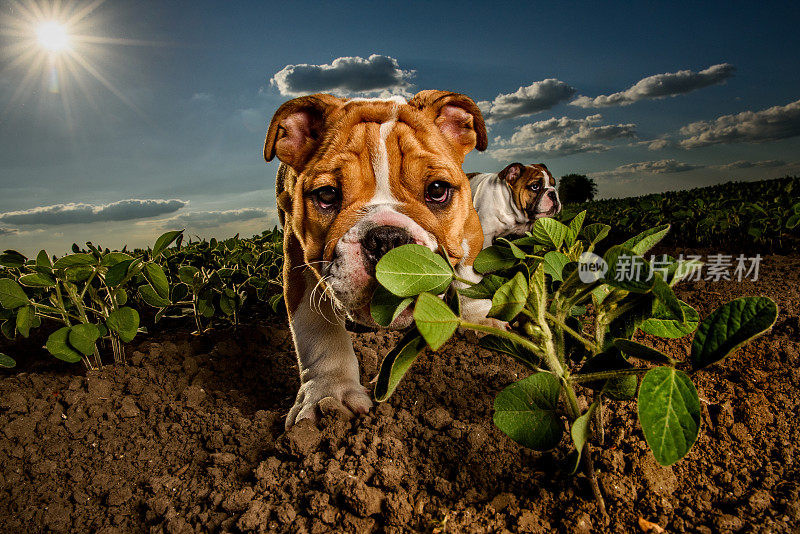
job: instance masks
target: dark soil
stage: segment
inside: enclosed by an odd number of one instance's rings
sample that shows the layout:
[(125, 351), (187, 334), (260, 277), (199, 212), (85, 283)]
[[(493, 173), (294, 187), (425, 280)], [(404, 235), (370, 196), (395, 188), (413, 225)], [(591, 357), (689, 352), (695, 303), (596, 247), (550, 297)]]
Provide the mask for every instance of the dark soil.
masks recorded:
[[(780, 304), (780, 317), (771, 332), (740, 350), (723, 365), (694, 376), (704, 406), (702, 435), (688, 456), (670, 469), (657, 466), (642, 437), (632, 401), (608, 405), (605, 448), (594, 447), (593, 456), (611, 516), (607, 526), (598, 513), (585, 476), (569, 477), (558, 470), (569, 443), (547, 454), (523, 450), (492, 425), (492, 405), (497, 392), (526, 373), (510, 359), (479, 348), (462, 335), (438, 353), (423, 353), (388, 403), (380, 405), (367, 417), (347, 421), (332, 405), (318, 427), (304, 421), (285, 434), (282, 425), (299, 383), (286, 324), (273, 320), (199, 337), (178, 329), (156, 333), (128, 348), (129, 365), (88, 373), (47, 360), (40, 352), (15, 357), (30, 362), (23, 371), (3, 372), (0, 389), (0, 531), (5, 532), (299, 532), (636, 532), (648, 528), (647, 520), (671, 532), (797, 532), (800, 528), (800, 463), (796, 446), (800, 441), (800, 255), (765, 257), (758, 282), (690, 282), (682, 285), (679, 296), (706, 314), (723, 302), (742, 295), (770, 295)], [(398, 334), (382, 332), (354, 335), (367, 383)], [(684, 339), (667, 350), (685, 359), (689, 343)], [(647, 340), (666, 351), (663, 340)]]

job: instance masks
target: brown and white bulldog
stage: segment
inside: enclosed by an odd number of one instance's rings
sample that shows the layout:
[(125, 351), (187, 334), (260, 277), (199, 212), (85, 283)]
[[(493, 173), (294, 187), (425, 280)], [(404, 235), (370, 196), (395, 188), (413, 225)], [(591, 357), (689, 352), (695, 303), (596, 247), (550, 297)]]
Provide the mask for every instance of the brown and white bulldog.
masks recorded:
[[(284, 294), (299, 365), (301, 385), (294, 405), (286, 418), (286, 428), (303, 418), (317, 419), (316, 404), (325, 397), (335, 397), (354, 413), (366, 413), (373, 404), (359, 380), (358, 364), (344, 318), (375, 327), (369, 305), (376, 285), (374, 266), (387, 251), (402, 244), (417, 243), (436, 251), (443, 246), (461, 277), (479, 281), (471, 266), (482, 247), (483, 233), (472, 200), (470, 184), (462, 168), (465, 155), (473, 149), (486, 150), (486, 129), (479, 109), (467, 95), (427, 89), (407, 101), (397, 96), (390, 99), (342, 99), (321, 93), (285, 102), (275, 113), (266, 136), (264, 151), (265, 160), (280, 159), (276, 190), (280, 221), (284, 229)], [(414, 318), (408, 309), (391, 324), (394, 329), (409, 326)], [(483, 305), (477, 313), (486, 313)]]
[(468, 173), (472, 190), (473, 202), (480, 219), (484, 236), (483, 248), (490, 246), (494, 238), (512, 234), (520, 234), (530, 230), (536, 219), (543, 217), (552, 217), (560, 211), (561, 206), (555, 186), (555, 179), (543, 163), (524, 165), (520, 163), (512, 163), (498, 173)]

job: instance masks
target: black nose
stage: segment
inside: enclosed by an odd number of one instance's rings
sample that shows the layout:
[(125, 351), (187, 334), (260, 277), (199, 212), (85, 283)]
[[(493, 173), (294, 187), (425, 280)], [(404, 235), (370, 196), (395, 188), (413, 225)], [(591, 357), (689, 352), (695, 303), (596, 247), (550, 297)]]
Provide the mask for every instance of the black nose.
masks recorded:
[(364, 254), (365, 262), (368, 267), (374, 267), (378, 260), (390, 250), (402, 245), (414, 243), (414, 238), (404, 229), (399, 227), (386, 225), (372, 228), (365, 235), (362, 240), (362, 249)]
[(558, 199), (556, 191), (552, 190), (551, 189), (548, 193), (549, 197), (552, 201), (557, 201)]

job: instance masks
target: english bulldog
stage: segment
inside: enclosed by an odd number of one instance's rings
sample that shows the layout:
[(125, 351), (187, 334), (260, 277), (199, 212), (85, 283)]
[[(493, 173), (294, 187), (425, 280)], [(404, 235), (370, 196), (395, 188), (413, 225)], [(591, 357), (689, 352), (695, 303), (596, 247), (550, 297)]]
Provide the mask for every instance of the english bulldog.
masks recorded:
[(520, 234), (530, 230), (536, 219), (543, 217), (552, 217), (560, 211), (561, 206), (555, 186), (555, 179), (543, 163), (524, 165), (520, 163), (512, 163), (498, 173), (469, 173), (468, 176), (472, 190), (473, 202), (481, 223), (484, 237), (483, 248), (490, 246), (495, 238), (512, 234)]
[[(354, 413), (367, 413), (373, 403), (360, 382), (358, 363), (344, 319), (377, 328), (370, 314), (370, 301), (376, 285), (375, 264), (389, 249), (412, 242), (437, 250), (443, 247), (460, 276), (477, 282), (480, 278), (470, 266), (482, 247), (483, 235), (478, 215), (473, 206), (470, 183), (462, 169), (465, 155), (474, 149), (485, 150), (488, 142), (481, 112), (467, 95), (426, 89), (408, 101), (398, 96), (388, 99), (344, 99), (324, 94), (301, 97), (282, 104), (272, 119), (265, 139), (264, 156), (268, 163), (276, 156), (281, 162), (275, 182), (280, 221), (284, 230), (284, 295), (300, 373), (300, 389), (285, 421), (287, 429), (302, 418), (318, 420), (317, 405), (322, 398), (333, 397)], [(390, 328), (403, 329), (414, 321), (409, 308), (392, 322)], [(485, 316), (486, 306), (480, 304), (476, 313)]]

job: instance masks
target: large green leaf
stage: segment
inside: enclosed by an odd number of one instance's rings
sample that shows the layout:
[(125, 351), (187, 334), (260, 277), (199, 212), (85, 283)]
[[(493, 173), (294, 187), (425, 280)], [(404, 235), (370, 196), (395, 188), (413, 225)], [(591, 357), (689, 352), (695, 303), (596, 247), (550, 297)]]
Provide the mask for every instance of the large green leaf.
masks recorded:
[(684, 312), (680, 302), (670, 286), (663, 280), (660, 274), (654, 272), (654, 277), (652, 289), (652, 293), (663, 306), (666, 311), (671, 315), (670, 319), (674, 319), (681, 323), (685, 322)]
[(36, 322), (35, 307), (28, 305), (19, 308), (17, 312), (16, 321), (16, 329), (25, 338), (29, 337), (29, 332)]
[(48, 338), (46, 344), (46, 348), (51, 354), (57, 358), (70, 363), (75, 363), (81, 361), (82, 357), (80, 353), (75, 350), (68, 344), (68, 340), (70, 332), (70, 327), (63, 327), (52, 333)]
[(559, 379), (550, 373), (540, 372), (510, 385), (497, 394), (494, 404), (495, 413), (493, 418), (495, 425), (512, 439), (523, 446), (540, 451), (552, 449), (560, 442), (564, 430), (563, 423), (557, 412), (561, 386)]
[(768, 297), (744, 297), (729, 302), (714, 311), (700, 323), (694, 338), (691, 351), (691, 360), (693, 368), (698, 369), (711, 365), (724, 358), (738, 347), (769, 329), (776, 321), (778, 312), (776, 303)]
[(60, 269), (77, 266), (85, 266), (97, 264), (97, 260), (93, 255), (85, 253), (76, 253), (59, 258), (53, 265), (53, 269)]
[(613, 340), (614, 346), (627, 356), (658, 364), (668, 364), (673, 365), (677, 362), (666, 354), (645, 345), (623, 338), (617, 338)]
[(692, 382), (686, 374), (670, 367), (659, 367), (649, 371), (643, 378), (638, 397), (638, 415), (646, 440), (656, 459), (663, 466), (671, 465), (685, 456), (696, 440), (699, 431), (701, 414), (698, 394)]
[(574, 217), (570, 222), (568, 226), (569, 232), (567, 238), (567, 246), (571, 248), (575, 241), (581, 230), (586, 214), (586, 210), (583, 210)]
[(100, 336), (100, 331), (96, 325), (88, 323), (71, 326), (68, 338), (69, 344), (80, 352), (87, 356), (94, 353), (95, 348), (95, 343)]
[(132, 260), (124, 260), (116, 263), (108, 269), (104, 278), (106, 284), (110, 287), (114, 287), (120, 284), (125, 278), (127, 276), (129, 267), (136, 260), (130, 259)]
[[(148, 305), (159, 308), (162, 308), (170, 305), (170, 301), (159, 296), (151, 286), (145, 284), (138, 288), (139, 293), (142, 298)], [(203, 299), (198, 298), (198, 311), (205, 315), (201, 309), (201, 300)], [(213, 308), (211, 314), (213, 316)]]
[(36, 266), (44, 268), (48, 270), (48, 271), (52, 269), (52, 263), (46, 251), (44, 250), (40, 250), (36, 258)]
[(414, 300), (410, 297), (403, 298), (395, 295), (379, 284), (374, 291), (370, 306), (370, 312), (373, 319), (377, 324), (384, 327), (388, 327), (395, 318), (410, 305)]
[(438, 350), (453, 335), (459, 324), (459, 319), (452, 311), (447, 304), (437, 297), (429, 293), (422, 293), (417, 298), (413, 316), (418, 330), (433, 350)]
[(686, 303), (679, 300), (686, 321), (682, 323), (671, 318), (674, 315), (657, 300), (653, 308), (653, 316), (643, 321), (638, 327), (644, 332), (653, 335), (665, 338), (680, 338), (696, 330), (699, 323), (699, 315), (697, 311)]
[(479, 345), (484, 348), (509, 355), (517, 359), (530, 366), (538, 366), (541, 360), (540, 356), (532, 352), (526, 348), (506, 338), (490, 334), (479, 339)]
[(576, 460), (570, 474), (574, 474), (577, 470), (582, 457), (583, 450), (590, 437), (590, 423), (596, 409), (600, 401), (600, 397), (596, 401), (591, 404), (588, 410), (574, 421), (570, 429), (570, 434), (577, 454), (575, 459)]
[(188, 296), (189, 292), (189, 286), (184, 283), (179, 283), (172, 287), (170, 300), (174, 303), (177, 303), (182, 301)]
[(669, 232), (670, 226), (668, 223), (663, 225), (648, 229), (623, 243), (621, 246), (633, 250), (633, 252), (639, 255), (643, 255), (654, 246), (663, 239), (664, 236)]
[(126, 343), (132, 341), (137, 333), (140, 322), (140, 318), (138, 313), (135, 309), (128, 307), (123, 307), (117, 309), (110, 313), (106, 321), (107, 326), (118, 335), (121, 340)]
[(513, 266), (518, 262), (509, 248), (496, 245), (492, 245), (482, 250), (474, 260), (473, 267), (476, 272), (483, 274), (503, 270)]
[(145, 264), (142, 272), (145, 278), (158, 295), (160, 297), (165, 300), (169, 299), (170, 292), (169, 287), (169, 282), (163, 269), (158, 263), (149, 262)]
[(506, 321), (510, 321), (520, 313), (524, 306), (528, 297), (528, 282), (523, 273), (518, 272), (513, 278), (501, 286), (495, 293), (492, 299), (492, 306), (487, 316)]
[(554, 281), (563, 281), (562, 273), (565, 267), (570, 261), (566, 255), (558, 251), (549, 251), (544, 256), (543, 264), (545, 270), (545, 274), (550, 275)]
[(7, 309), (15, 309), (21, 306), (27, 305), (29, 303), (29, 299), (20, 285), (12, 279), (6, 278), (0, 278), (0, 305)]
[(163, 234), (157, 239), (153, 248), (151, 260), (157, 257), (173, 242), (183, 233), (183, 229), (179, 231), (170, 231)]
[(110, 267), (115, 265), (120, 262), (125, 261), (133, 260), (134, 258), (127, 253), (119, 252), (109, 252), (103, 256), (101, 263), (103, 266)]
[(20, 253), (14, 250), (5, 250), (0, 256), (0, 265), (10, 268), (18, 268), (22, 267), (25, 263), (27, 258)]
[(550, 218), (538, 218), (535, 222), (531, 231), (531, 235), (538, 243), (557, 249), (562, 245), (569, 231), (569, 228), (557, 220)]
[(12, 358), (6, 354), (0, 353), (0, 368), (12, 368), (16, 366), (16, 361)]
[[(638, 382), (636, 375), (625, 375), (605, 380), (586, 382), (582, 385), (591, 389), (601, 391), (613, 400), (626, 400), (631, 398), (635, 395)], [(629, 363), (618, 349), (613, 346), (587, 360), (581, 367), (576, 375), (587, 374), (598, 372), (624, 370), (632, 369), (634, 366)]]
[(488, 274), (478, 283), (472, 286), (458, 289), (458, 293), (466, 297), (474, 299), (491, 299), (492, 297), (499, 288), (509, 280), (506, 278), (492, 274)]
[(611, 229), (611, 226), (601, 223), (596, 223), (585, 226), (580, 233), (589, 240), (591, 246), (592, 246), (607, 237)]
[(630, 249), (617, 245), (610, 248), (605, 254), (603, 259), (609, 266), (603, 281), (612, 286), (632, 292), (643, 293), (650, 291), (655, 281), (650, 264), (643, 258)]
[(446, 260), (426, 247), (416, 244), (408, 244), (389, 250), (379, 261), (376, 266), (376, 277), (378, 282), (394, 294), (401, 297), (410, 297), (425, 292), (429, 292), (437, 294), (442, 293), (452, 281), (452, 271)]
[(194, 277), (199, 271), (196, 267), (188, 265), (179, 267), (179, 279), (190, 287), (194, 285)]
[(426, 347), (426, 342), (416, 329), (410, 329), (387, 355), (382, 362), (376, 381), (374, 397), (379, 403), (387, 400), (392, 394), (402, 378), (411, 366), (420, 352)]
[(54, 287), (56, 284), (55, 280), (48, 274), (38, 272), (20, 276), (19, 281), (20, 284), (27, 287)]

